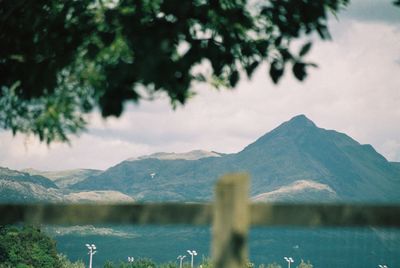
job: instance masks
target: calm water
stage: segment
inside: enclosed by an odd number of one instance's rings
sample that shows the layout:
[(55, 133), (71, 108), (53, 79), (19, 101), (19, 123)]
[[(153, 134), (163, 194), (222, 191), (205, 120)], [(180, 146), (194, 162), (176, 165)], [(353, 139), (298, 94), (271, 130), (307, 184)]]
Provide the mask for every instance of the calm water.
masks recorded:
[[(263, 228), (251, 229), (250, 236), (250, 260), (256, 264), (276, 262), (287, 268), (283, 256), (292, 256), (296, 262), (291, 267), (296, 267), (301, 259), (310, 260), (314, 267), (346, 267), (359, 268), (376, 267), (380, 264), (385, 264), (391, 267), (400, 267), (400, 229), (351, 228), (347, 229), (342, 229)], [(69, 256), (71, 260), (83, 259), (86, 263), (88, 258), (85, 243), (95, 243), (99, 251), (94, 257), (94, 267), (101, 267), (107, 259), (116, 262), (127, 260), (127, 256), (142, 257), (148, 257), (157, 262), (164, 262), (175, 261), (178, 255), (185, 254), (187, 249), (196, 249), (200, 255), (195, 259), (195, 263), (201, 260), (202, 256), (209, 256), (211, 235), (209, 227), (200, 227), (178, 226), (171, 227), (151, 226), (119, 226), (110, 228), (110, 226), (103, 226), (99, 229), (85, 228), (86, 235), (79, 235), (77, 231), (68, 233), (68, 227), (61, 232), (52, 228), (46, 229), (57, 241), (59, 251)], [(104, 235), (97, 235), (92, 232), (101, 230)]]

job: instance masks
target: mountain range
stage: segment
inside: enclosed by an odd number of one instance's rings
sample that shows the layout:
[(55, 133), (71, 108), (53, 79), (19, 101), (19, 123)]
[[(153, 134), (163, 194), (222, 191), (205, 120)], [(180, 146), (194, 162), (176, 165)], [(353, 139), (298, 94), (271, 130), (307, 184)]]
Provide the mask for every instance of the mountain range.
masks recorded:
[[(97, 201), (120, 202), (130, 202), (135, 200), (128, 196), (116, 191), (72, 191), (66, 187), (66, 181), (82, 180), (86, 176), (88, 172), (96, 174), (99, 171), (76, 170), (72, 171), (52, 172), (42, 172), (35, 170), (29, 169), (23, 172), (0, 167), (0, 203), (24, 203), (47, 202), (93, 202)], [(39, 174), (48, 175), (50, 178), (39, 175)], [(58, 173), (62, 178), (57, 176)]]
[[(61, 198), (71, 202), (71, 195), (87, 197), (76, 201), (88, 200), (97, 201), (102, 197), (90, 198), (88, 193), (118, 193), (122, 199), (129, 197), (138, 201), (178, 201), (189, 202), (208, 201), (213, 198), (213, 186), (220, 175), (232, 172), (248, 172), (251, 176), (251, 185), (250, 194), (254, 201), (333, 202), (380, 202), (391, 203), (400, 201), (400, 163), (389, 162), (370, 145), (362, 145), (347, 135), (333, 130), (328, 130), (318, 127), (304, 115), (299, 115), (284, 123), (246, 147), (238, 153), (228, 154), (198, 150), (182, 154), (176, 153), (158, 153), (146, 156), (128, 159), (104, 171), (94, 170), (81, 170), (57, 172), (46, 172), (27, 169), (21, 172), (0, 168), (0, 192), (2, 197), (6, 193), (13, 193), (14, 199), (18, 199), (19, 189), (10, 187), (10, 182), (38, 185), (50, 193), (61, 192)], [(34, 197), (46, 201), (60, 201), (45, 198), (46, 193), (40, 193)], [(10, 180), (10, 175), (4, 176), (13, 171), (17, 176)], [(6, 180), (8, 192), (3, 191)], [(5, 197), (0, 201), (7, 201)]]

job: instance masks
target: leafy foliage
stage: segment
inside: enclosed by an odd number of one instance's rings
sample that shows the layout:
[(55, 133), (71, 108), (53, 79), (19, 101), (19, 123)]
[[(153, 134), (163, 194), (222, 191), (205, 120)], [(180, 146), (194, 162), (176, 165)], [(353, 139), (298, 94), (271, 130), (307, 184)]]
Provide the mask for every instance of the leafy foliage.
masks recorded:
[[(114, 264), (114, 263), (109, 261), (104, 264), (104, 268), (156, 268), (154, 267), (163, 268), (178, 268), (178, 265), (175, 263), (171, 263), (157, 264), (151, 260), (146, 258), (142, 258), (130, 263), (124, 263), (122, 262), (118, 264)], [(190, 267), (189, 265), (185, 265), (182, 267), (186, 268)]]
[(301, 263), (296, 267), (299, 268), (311, 268), (315, 267), (309, 262), (311, 261), (307, 261), (307, 263), (303, 260), (301, 260)]
[(270, 268), (281, 268), (283, 267), (275, 262), (270, 264), (269, 264), (265, 267)]
[(59, 254), (59, 259), (61, 263), (61, 267), (64, 268), (85, 268), (83, 261), (72, 262), (67, 258), (68, 257), (62, 254)]
[[(104, 268), (150, 268), (148, 267), (157, 268), (178, 268), (179, 266), (178, 262), (173, 263), (173, 262), (161, 264), (157, 264), (148, 259), (140, 259), (132, 263), (121, 263), (117, 265), (109, 261), (105, 263)], [(197, 265), (194, 267), (208, 268), (212, 268), (214, 267), (210, 258), (204, 258), (198, 266)], [(266, 266), (263, 264), (261, 264), (257, 267), (262, 268), (281, 268), (281, 266), (275, 263), (271, 264), (269, 264)], [(242, 268), (256, 267), (254, 264), (249, 261), (244, 265), (246, 266)], [(183, 263), (183, 268), (187, 268), (191, 267), (188, 261)], [(301, 266), (301, 268), (309, 268), (307, 267), (312, 268), (312, 264), (310, 267), (308, 266)]]
[[(13, 1), (2, 1), (0, 5), (0, 107), (0, 127), (16, 132), (32, 133), (48, 143), (54, 140), (68, 141), (68, 134), (84, 131), (86, 123), (84, 115), (98, 106), (104, 116), (120, 116), (126, 101), (138, 102), (142, 98), (151, 97), (162, 91), (168, 95), (173, 105), (182, 104), (194, 94), (190, 90), (193, 83), (207, 82), (217, 87), (222, 86), (235, 87), (244, 74), (249, 78), (264, 61), (270, 65), (269, 75), (275, 83), (279, 82), (288, 64), (292, 65), (292, 72), (297, 79), (304, 80), (309, 66), (316, 66), (303, 60), (312, 45), (307, 42), (298, 53), (292, 52), (291, 41), (316, 32), (323, 39), (330, 38), (327, 26), (328, 12), (338, 12), (349, 0), (292, 0), (260, 1), (250, 4), (246, 0), (234, 1), (199, 0), (186, 1), (168, 0), (131, 0), (33, 1), (17, 0)], [(207, 65), (212, 69), (211, 73), (205, 70)]]
[(57, 254), (56, 249), (55, 241), (50, 238), (41, 232), (38, 228), (25, 226), (21, 229), (14, 227), (0, 227), (0, 267), (19, 267), (30, 268), (34, 267), (53, 268), (59, 268), (64, 267), (61, 262)]

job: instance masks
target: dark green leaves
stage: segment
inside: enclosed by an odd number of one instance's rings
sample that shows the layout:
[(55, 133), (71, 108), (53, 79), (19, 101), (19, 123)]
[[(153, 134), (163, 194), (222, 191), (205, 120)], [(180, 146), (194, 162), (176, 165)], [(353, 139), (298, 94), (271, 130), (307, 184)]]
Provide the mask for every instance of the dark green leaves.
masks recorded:
[[(120, 116), (123, 112), (124, 102), (140, 102), (141, 96), (135, 90), (138, 86), (148, 91), (148, 96), (160, 90), (169, 96), (172, 104), (184, 104), (191, 95), (192, 83), (209, 82), (216, 87), (236, 87), (243, 71), (249, 78), (263, 62), (270, 65), (269, 74), (273, 82), (277, 83), (283, 77), (285, 66), (290, 63), (295, 77), (301, 81), (305, 79), (307, 64), (302, 58), (310, 51), (311, 43), (305, 44), (296, 56), (290, 46), (291, 40), (316, 32), (323, 38), (329, 37), (327, 26), (327, 13), (339, 11), (348, 0), (273, 0), (260, 1), (257, 9), (251, 10), (245, 1), (236, 1), (120, 0), (113, 8), (94, 0), (67, 1), (45, 0), (30, 1), (0, 1), (0, 87), (8, 89), (19, 82), (18, 91), (3, 90), (0, 94), (0, 101), (9, 103), (10, 98), (15, 101), (0, 111), (0, 127), (16, 132), (33, 133), (43, 141), (68, 140), (68, 133), (76, 133), (84, 129), (85, 123), (82, 117), (96, 107), (106, 116)], [(197, 66), (209, 61), (213, 69), (212, 75)]]
[(305, 44), (304, 44), (301, 49), (299, 53), (300, 58), (301, 57), (304, 56), (310, 51), (312, 44), (313, 43), (309, 42)]
[(0, 262), (2, 267), (39, 267), (48, 268), (61, 267), (61, 263), (56, 250), (56, 242), (42, 232), (38, 228), (29, 226), (20, 227), (8, 226), (2, 226), (0, 229)]
[(245, 70), (248, 77), (250, 78), (255, 70), (259, 66), (260, 62), (256, 61), (255, 61), (250, 64), (246, 66), (245, 65)]
[(306, 64), (300, 62), (296, 62), (293, 66), (292, 70), (294, 75), (298, 80), (303, 81), (305, 78), (307, 74), (306, 71)]
[[(79, 48), (94, 29), (94, 15), (88, 7), (92, 1), (85, 0), (79, 1), (71, 1), (62, 3), (55, 1), (29, 1), (18, 0), (14, 1), (2, 1), (0, 9), (0, 86), (11, 87), (16, 81), (20, 81), (21, 87), (20, 96), (24, 98), (33, 98), (40, 97), (54, 91), (58, 84), (57, 77), (60, 72), (74, 61)], [(23, 61), (12, 60), (9, 55), (18, 55)]]
[(86, 123), (83, 115), (87, 110), (91, 111), (93, 107), (92, 102), (88, 96), (90, 93), (83, 90), (79, 92), (75, 91), (70, 88), (57, 89), (51, 94), (49, 94), (45, 97), (30, 99), (24, 99), (17, 95), (20, 84), (16, 83), (13, 87), (9, 88), (3, 87), (1, 91), (0, 105), (1, 109), (0, 114), (0, 127), (4, 129), (9, 129), (14, 134), (18, 132), (37, 135), (41, 141), (48, 143), (55, 141), (60, 141), (64, 142), (68, 141), (68, 135), (79, 133), (85, 129)]
[(272, 80), (275, 84), (277, 84), (282, 76), (284, 72), (284, 65), (281, 65), (283, 64), (277, 61), (273, 61), (270, 66), (270, 70), (269, 73)]
[(229, 83), (231, 87), (235, 87), (239, 80), (240, 76), (239, 77), (239, 72), (236, 70), (235, 70), (230, 74), (229, 79)]

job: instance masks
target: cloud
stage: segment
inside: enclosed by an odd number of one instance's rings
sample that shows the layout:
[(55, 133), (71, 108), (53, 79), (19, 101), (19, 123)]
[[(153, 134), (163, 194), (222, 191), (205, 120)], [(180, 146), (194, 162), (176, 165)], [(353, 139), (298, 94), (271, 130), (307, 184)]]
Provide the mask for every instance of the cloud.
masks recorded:
[(386, 0), (351, 0), (349, 5), (346, 10), (339, 13), (339, 16), (341, 19), (346, 18), (353, 20), (373, 22), (395, 23), (400, 24), (400, 8), (393, 5), (394, 1)]
[(65, 144), (55, 143), (50, 146), (39, 142), (36, 138), (22, 135), (18, 135), (14, 137), (10, 134), (4, 132), (0, 134), (0, 166), (14, 169), (33, 168), (44, 170), (58, 170), (80, 168), (104, 169), (116, 164), (128, 158), (134, 154), (146, 154), (150, 152), (147, 145), (143, 144), (136, 144), (118, 139), (106, 139), (88, 134), (85, 134), (80, 137), (76, 137), (71, 140), (71, 146)]
[(400, 162), (400, 141), (399, 139), (395, 140), (394, 139), (392, 140), (386, 140), (381, 147), (381, 151), (390, 159), (397, 160), (395, 161)]

